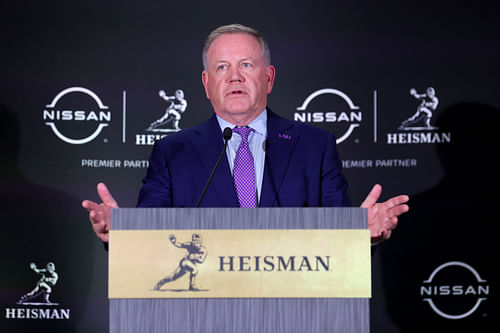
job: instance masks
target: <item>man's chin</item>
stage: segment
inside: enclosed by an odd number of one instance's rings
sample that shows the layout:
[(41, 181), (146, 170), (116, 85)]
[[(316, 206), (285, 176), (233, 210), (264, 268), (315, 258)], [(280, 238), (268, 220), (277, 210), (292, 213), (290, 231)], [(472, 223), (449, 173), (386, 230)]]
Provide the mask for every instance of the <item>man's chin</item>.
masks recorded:
[(243, 114), (247, 112), (248, 112), (251, 107), (250, 103), (247, 103), (249, 102), (243, 100), (239, 101), (238, 100), (234, 100), (227, 104), (226, 111), (227, 113), (232, 114)]
[(226, 115), (231, 116), (239, 117), (247, 115), (253, 113), (253, 112), (248, 104), (240, 104), (236, 105), (230, 105), (232, 106), (227, 108), (224, 112)]

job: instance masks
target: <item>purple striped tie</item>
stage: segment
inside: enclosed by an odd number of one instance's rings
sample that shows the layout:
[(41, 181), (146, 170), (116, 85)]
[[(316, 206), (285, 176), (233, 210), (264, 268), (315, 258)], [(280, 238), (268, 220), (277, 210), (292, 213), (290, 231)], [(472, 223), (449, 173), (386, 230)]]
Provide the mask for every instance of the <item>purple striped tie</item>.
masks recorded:
[(232, 130), (241, 136), (242, 140), (238, 148), (234, 162), (234, 181), (240, 205), (243, 208), (256, 207), (256, 194), (255, 177), (254, 160), (251, 152), (249, 148), (248, 139), (250, 132), (254, 131), (252, 128), (246, 127), (235, 128)]

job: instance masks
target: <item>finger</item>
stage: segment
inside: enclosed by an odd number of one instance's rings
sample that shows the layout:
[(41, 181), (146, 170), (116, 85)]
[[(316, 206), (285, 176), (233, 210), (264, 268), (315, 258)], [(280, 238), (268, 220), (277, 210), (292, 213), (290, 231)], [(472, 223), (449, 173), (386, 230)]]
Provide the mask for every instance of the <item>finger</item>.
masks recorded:
[(404, 204), (405, 203), (409, 201), (409, 196), (405, 195), (401, 195), (391, 198), (383, 203), (384, 205), (385, 206), (389, 208)]
[(90, 219), (93, 225), (94, 224), (98, 224), (104, 226), (105, 226), (109, 223), (107, 223), (107, 218), (109, 209), (102, 209), (102, 208), (98, 210), (92, 210), (89, 214)]
[(103, 204), (99, 207), (101, 207), (101, 209), (94, 211), (97, 212), (96, 218), (99, 222), (105, 224), (103, 225), (107, 225), (109, 224), (111, 208), (106, 206)]
[(100, 225), (93, 225), (93, 228), (96, 235), (99, 238), (103, 241), (106, 242), (108, 242), (109, 238), (109, 230), (108, 230)]
[(392, 208), (391, 210), (392, 216), (397, 217), (409, 211), (409, 206), (404, 204)]
[(403, 214), (409, 211), (409, 207), (406, 205), (400, 205), (398, 206), (386, 209), (386, 218), (390, 220), (391, 222), (395, 219), (397, 220), (398, 217)]
[(92, 227), (94, 231), (100, 239), (103, 234), (107, 234), (109, 232), (109, 228), (105, 221), (100, 213), (96, 211), (92, 211), (91, 213), (91, 217)]
[(384, 228), (381, 230), (383, 231), (387, 230), (390, 231), (394, 230), (397, 227), (398, 223), (398, 218), (396, 217), (391, 217), (393, 218), (389, 218), (387, 222), (384, 224)]
[(97, 236), (105, 243), (108, 243), (109, 241), (109, 233), (104, 233)]
[(387, 231), (383, 231), (382, 234), (383, 239), (387, 240), (388, 239), (391, 237), (392, 231), (390, 230), (385, 230)]
[(88, 200), (84, 200), (83, 202), (82, 200), (82, 207), (86, 209), (90, 212), (91, 210), (95, 210), (98, 209), (99, 206), (100, 205), (92, 201)]
[(90, 210), (89, 216), (90, 220), (93, 225), (96, 224), (101, 224), (102, 220), (101, 218), (102, 214), (100, 214), (98, 210), (92, 210), (91, 212)]
[(100, 197), (104, 204), (113, 208), (118, 208), (118, 204), (112, 196), (108, 189), (104, 183), (99, 183), (97, 186), (97, 190)]
[(377, 184), (373, 186), (373, 187), (368, 195), (361, 205), (362, 208), (368, 208), (372, 206), (376, 203), (380, 196), (382, 191), (382, 189), (381, 185)]

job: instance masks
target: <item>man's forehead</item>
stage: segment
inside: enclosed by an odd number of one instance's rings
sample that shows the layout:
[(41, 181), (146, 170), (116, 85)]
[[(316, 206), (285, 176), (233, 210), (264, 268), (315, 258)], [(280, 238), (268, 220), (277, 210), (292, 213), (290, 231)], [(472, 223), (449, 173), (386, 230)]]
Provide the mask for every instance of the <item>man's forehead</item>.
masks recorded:
[[(256, 57), (261, 56), (260, 44), (255, 36), (244, 33), (230, 33), (219, 36), (217, 39), (216, 38), (208, 50), (207, 54), (208, 58), (216, 56), (217, 58), (232, 55), (237, 55), (251, 59)], [(214, 59), (218, 61), (219, 59)]]

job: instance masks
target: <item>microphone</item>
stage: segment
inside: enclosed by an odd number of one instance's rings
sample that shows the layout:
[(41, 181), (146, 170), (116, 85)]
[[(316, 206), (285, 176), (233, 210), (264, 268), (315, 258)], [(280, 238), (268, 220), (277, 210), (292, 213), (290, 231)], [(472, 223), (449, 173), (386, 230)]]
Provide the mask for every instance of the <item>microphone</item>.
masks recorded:
[(223, 130), (224, 146), (223, 150), (221, 153), (211, 174), (203, 190), (198, 202), (196, 206), (196, 208), (200, 207), (200, 206), (208, 188), (211, 183), (217, 169), (226, 151), (228, 143), (232, 136), (232, 129), (228, 127), (227, 127)]

